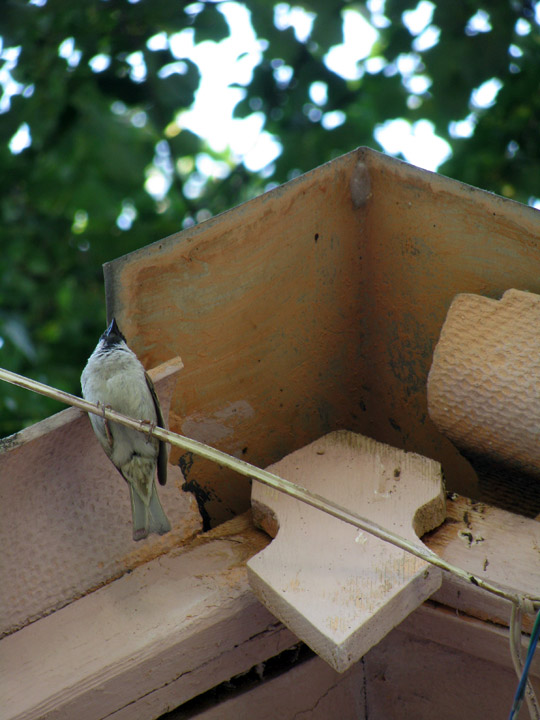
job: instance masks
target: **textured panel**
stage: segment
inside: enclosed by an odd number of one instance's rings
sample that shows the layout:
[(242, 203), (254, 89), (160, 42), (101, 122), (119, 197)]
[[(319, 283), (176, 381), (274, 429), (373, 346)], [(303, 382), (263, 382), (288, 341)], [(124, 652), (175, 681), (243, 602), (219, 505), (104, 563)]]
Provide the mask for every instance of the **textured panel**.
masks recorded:
[(540, 296), (512, 289), (507, 291), (499, 301), (475, 295), (457, 295), (451, 306), (436, 348), (428, 381), (428, 405), (430, 415), (440, 430), (467, 454), (504, 464), (528, 475), (530, 482), (540, 479)]
[[(3, 580), (0, 586), (0, 633), (10, 632), (63, 605), (195, 534), (200, 528), (200, 518), (192, 495), (181, 491), (180, 471), (169, 464), (169, 479), (166, 486), (158, 490), (174, 531), (162, 537), (150, 536), (147, 541), (135, 544), (132, 539), (130, 502), (127, 484), (106, 456), (94, 435), (86, 414), (74, 408), (69, 408), (3, 441), (0, 446), (0, 505), (4, 511), (0, 532), (0, 572)], [(181, 364), (178, 358), (151, 371), (166, 419), (168, 414), (171, 394)]]
[[(336, 670), (342, 672), (359, 659), (435, 591), (441, 584), (441, 572), (414, 556), (327, 514), (258, 483), (253, 483), (252, 499), (256, 519), (264, 525), (268, 515), (279, 524), (276, 540), (248, 562), (248, 576), (255, 593), (278, 618)], [(445, 517), (441, 471), (438, 463), (413, 453), (407, 453), (353, 433), (343, 431), (330, 434), (288, 456), (270, 469), (277, 474), (333, 501), (420, 545), (417, 536), (435, 528)]]

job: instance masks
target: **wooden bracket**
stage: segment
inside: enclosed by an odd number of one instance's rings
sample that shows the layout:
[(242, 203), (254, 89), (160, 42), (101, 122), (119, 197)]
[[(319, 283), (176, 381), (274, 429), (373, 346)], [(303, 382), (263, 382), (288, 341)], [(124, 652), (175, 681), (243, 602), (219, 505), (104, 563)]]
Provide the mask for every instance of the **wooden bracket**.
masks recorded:
[(512, 289), (505, 292), (500, 300), (469, 294), (459, 294), (452, 302), (436, 348), (428, 380), (428, 405), (430, 415), (437, 427), (461, 449), (487, 455), (500, 462), (511, 464), (540, 478), (540, 444), (538, 434), (540, 419), (540, 295)]
[[(256, 522), (278, 536), (269, 546), (248, 562), (248, 576), (254, 591), (271, 612), (339, 672), (346, 670), (441, 586), (440, 570), (400, 549), (365, 533), (327, 514), (254, 482), (252, 500)], [(332, 433), (293, 453), (271, 467), (272, 472), (336, 502), (417, 543), (418, 537), (442, 523), (446, 514), (440, 464), (416, 454), (407, 453), (346, 430)]]

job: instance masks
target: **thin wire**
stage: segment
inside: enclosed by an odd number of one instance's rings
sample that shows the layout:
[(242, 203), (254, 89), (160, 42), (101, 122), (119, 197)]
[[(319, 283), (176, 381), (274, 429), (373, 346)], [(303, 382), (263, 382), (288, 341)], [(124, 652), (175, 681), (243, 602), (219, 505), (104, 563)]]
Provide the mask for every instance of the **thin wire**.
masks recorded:
[[(528, 669), (525, 671), (521, 656), (522, 625), (523, 607), (517, 604), (512, 604), (512, 608), (510, 622), (510, 647), (511, 655), (514, 666), (519, 682), (514, 699), (510, 715), (509, 720), (516, 718), (522, 703), (524, 693), (531, 719), (536, 720), (540, 720), (540, 707), (530, 680), (528, 680)], [(540, 617), (540, 610), (538, 616), (535, 622), (535, 627)], [(534, 627), (531, 637), (531, 643), (534, 635)], [(520, 689), (523, 682), (523, 692)]]
[[(170, 444), (203, 457), (286, 494), (394, 545), (443, 570), (512, 603), (513, 609), (513, 620), (510, 624), (510, 642), (511, 652), (518, 676), (524, 677), (523, 686), (527, 686), (526, 672), (532, 659), (532, 653), (528, 654), (525, 666), (522, 672), (517, 636), (516, 622), (519, 615), (519, 636), (521, 636), (521, 610), (525, 605), (529, 612), (540, 608), (540, 597), (513, 592), (497, 584), (485, 580), (446, 561), (425, 546), (416, 544), (320, 495), (271, 473), (202, 443), (153, 425), (148, 421), (138, 421), (101, 405), (91, 403), (64, 391), (59, 390), (4, 369), (0, 368), (0, 379), (10, 383), (68, 404), (155, 437)], [(532, 701), (539, 706), (529, 683)], [(540, 720), (540, 714), (531, 716), (536, 720)]]
[(528, 602), (531, 607), (540, 608), (540, 597), (525, 595), (511, 591), (497, 584), (487, 581), (448, 562), (425, 546), (410, 541), (358, 514), (349, 510), (335, 502), (294, 483), (225, 453), (203, 443), (155, 426), (147, 421), (136, 420), (101, 405), (92, 403), (64, 391), (59, 390), (4, 369), (0, 368), (0, 379), (79, 408), (147, 434), (233, 470), (244, 476), (255, 479), (265, 485), (284, 493), (396, 546), (435, 566), (453, 574), (463, 580), (518, 605)]
[(540, 717), (540, 708), (533, 689), (528, 678), (530, 667), (538, 642), (540, 634), (540, 610), (536, 617), (529, 643), (526, 660), (522, 670), (521, 675), (508, 720), (515, 720), (518, 716), (524, 696), (527, 701), (529, 711), (532, 719), (535, 720)]
[(521, 639), (522, 617), (522, 607), (518, 604), (512, 604), (512, 607), (510, 621), (510, 648), (512, 661), (517, 675), (519, 678), (521, 676), (523, 665), (521, 657)]

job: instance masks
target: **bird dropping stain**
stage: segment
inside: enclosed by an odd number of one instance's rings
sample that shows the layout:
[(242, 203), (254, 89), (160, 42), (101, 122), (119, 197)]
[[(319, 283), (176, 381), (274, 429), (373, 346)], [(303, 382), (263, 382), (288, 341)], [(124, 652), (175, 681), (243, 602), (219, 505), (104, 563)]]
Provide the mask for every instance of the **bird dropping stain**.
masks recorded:
[(365, 206), (372, 196), (370, 175), (366, 164), (362, 162), (358, 162), (355, 166), (351, 175), (350, 182), (350, 188), (351, 198), (355, 209), (359, 209)]

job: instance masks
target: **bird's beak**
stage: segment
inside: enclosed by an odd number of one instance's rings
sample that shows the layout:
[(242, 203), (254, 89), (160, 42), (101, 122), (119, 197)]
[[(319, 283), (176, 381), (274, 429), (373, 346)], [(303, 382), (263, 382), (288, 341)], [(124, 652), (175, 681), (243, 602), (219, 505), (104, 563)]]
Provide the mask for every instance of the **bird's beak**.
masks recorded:
[(112, 335), (117, 335), (117, 336), (121, 335), (121, 332), (116, 322), (115, 318), (113, 318), (106, 332), (106, 336), (108, 337)]

